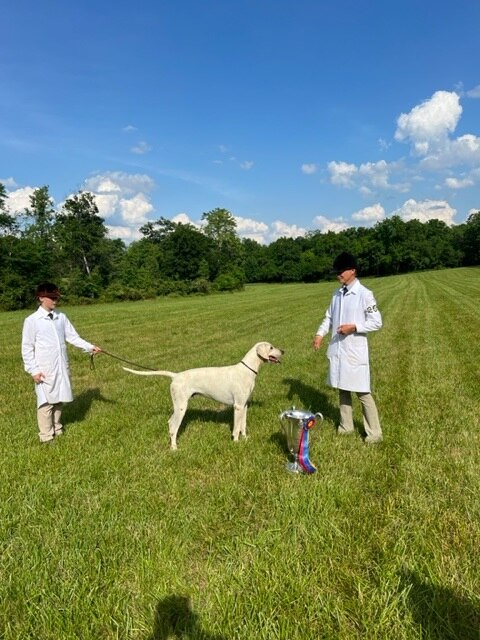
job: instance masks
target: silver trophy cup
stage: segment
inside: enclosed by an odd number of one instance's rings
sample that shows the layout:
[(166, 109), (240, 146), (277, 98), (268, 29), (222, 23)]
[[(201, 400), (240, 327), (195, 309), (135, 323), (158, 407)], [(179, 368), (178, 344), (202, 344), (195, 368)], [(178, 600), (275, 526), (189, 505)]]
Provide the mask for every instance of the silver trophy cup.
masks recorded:
[(292, 473), (303, 473), (304, 471), (299, 461), (299, 453), (302, 434), (305, 428), (309, 429), (313, 427), (317, 419), (323, 420), (323, 415), (318, 412), (314, 414), (311, 412), (298, 409), (294, 407), (281, 413), (280, 418), (283, 430), (286, 437), (287, 447), (294, 461), (288, 461), (286, 465), (287, 470)]

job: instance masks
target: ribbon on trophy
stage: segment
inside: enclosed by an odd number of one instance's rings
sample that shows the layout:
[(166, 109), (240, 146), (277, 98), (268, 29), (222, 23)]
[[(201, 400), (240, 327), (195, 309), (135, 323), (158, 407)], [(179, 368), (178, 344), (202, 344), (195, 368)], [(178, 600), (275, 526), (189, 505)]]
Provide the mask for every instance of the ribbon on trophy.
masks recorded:
[(298, 461), (304, 472), (308, 474), (315, 473), (317, 469), (310, 460), (309, 455), (309, 437), (310, 429), (315, 425), (315, 418), (310, 418), (305, 420), (301, 432), (298, 455)]

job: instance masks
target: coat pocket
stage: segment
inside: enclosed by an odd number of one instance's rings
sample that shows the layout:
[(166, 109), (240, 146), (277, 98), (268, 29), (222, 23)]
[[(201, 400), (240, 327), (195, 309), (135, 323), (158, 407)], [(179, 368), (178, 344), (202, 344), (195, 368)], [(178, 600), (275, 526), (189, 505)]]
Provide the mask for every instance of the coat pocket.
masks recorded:
[(356, 334), (352, 334), (345, 339), (342, 345), (344, 352), (349, 363), (353, 365), (368, 365), (368, 344), (367, 339), (364, 335)]

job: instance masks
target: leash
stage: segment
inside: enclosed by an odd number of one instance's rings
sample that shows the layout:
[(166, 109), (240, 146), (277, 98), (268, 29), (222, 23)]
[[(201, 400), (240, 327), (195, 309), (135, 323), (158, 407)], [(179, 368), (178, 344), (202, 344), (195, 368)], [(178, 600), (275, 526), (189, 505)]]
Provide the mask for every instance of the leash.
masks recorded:
[[(144, 369), (152, 371), (156, 371), (157, 369), (133, 362), (111, 353), (107, 351), (102, 349), (99, 353), (104, 354), (118, 360), (131, 365)], [(94, 354), (90, 354), (90, 368), (95, 370), (94, 358)]]

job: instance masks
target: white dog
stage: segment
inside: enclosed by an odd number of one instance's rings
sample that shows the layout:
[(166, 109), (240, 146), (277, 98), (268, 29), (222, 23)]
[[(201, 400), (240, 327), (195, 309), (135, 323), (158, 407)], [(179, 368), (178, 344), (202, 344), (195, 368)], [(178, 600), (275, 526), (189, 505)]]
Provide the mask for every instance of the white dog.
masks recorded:
[(172, 378), (170, 389), (173, 406), (173, 413), (169, 419), (169, 432), (172, 450), (177, 448), (176, 440), (178, 430), (187, 409), (189, 398), (195, 394), (199, 394), (213, 399), (224, 404), (234, 407), (233, 441), (237, 441), (240, 435), (246, 436), (247, 403), (254, 389), (257, 374), (260, 367), (264, 362), (279, 363), (284, 351), (267, 342), (259, 342), (252, 347), (240, 362), (234, 365), (219, 367), (205, 367), (186, 370), (178, 373), (167, 371), (138, 371), (123, 367), (127, 371), (140, 375), (150, 376), (155, 375), (166, 376)]

